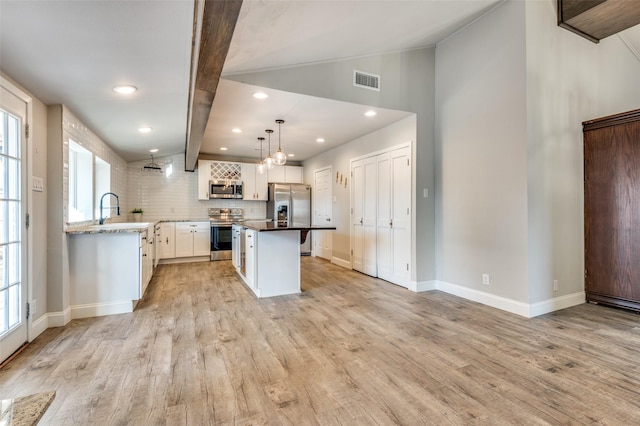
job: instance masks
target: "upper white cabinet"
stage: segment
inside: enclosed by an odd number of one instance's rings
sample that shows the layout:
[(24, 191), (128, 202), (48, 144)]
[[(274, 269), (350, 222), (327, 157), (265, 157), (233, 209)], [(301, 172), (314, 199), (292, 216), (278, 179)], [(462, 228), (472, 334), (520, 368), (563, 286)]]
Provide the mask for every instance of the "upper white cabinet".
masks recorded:
[(179, 222), (175, 224), (175, 257), (182, 257), (205, 256), (210, 255), (210, 226), (209, 222)]
[(274, 182), (279, 183), (303, 183), (303, 167), (299, 166), (288, 166), (275, 166), (268, 171), (268, 182), (270, 183)]
[(220, 161), (202, 160), (198, 160), (198, 200), (207, 200), (210, 198), (209, 189), (209, 184), (210, 180), (243, 180), (242, 171), (242, 163)]
[(266, 201), (268, 196), (267, 173), (259, 173), (257, 169), (257, 164), (249, 163), (242, 163), (243, 198), (243, 200), (255, 200)]
[(198, 200), (209, 200), (209, 182), (211, 179), (211, 165), (212, 161), (204, 160), (198, 160)]

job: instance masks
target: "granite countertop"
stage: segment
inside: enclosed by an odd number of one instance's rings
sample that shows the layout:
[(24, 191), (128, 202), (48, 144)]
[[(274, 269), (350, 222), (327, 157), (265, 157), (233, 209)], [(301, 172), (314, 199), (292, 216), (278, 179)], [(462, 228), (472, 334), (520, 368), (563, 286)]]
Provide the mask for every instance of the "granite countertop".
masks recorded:
[(146, 231), (149, 227), (154, 225), (156, 222), (125, 222), (121, 223), (109, 223), (101, 225), (86, 225), (67, 228), (65, 232), (69, 235), (90, 234), (113, 233), (140, 233)]
[(313, 230), (336, 230), (336, 227), (330, 226), (317, 226), (313, 225), (307, 226), (289, 226), (280, 222), (249, 221), (234, 223), (234, 225), (238, 225), (253, 230), (260, 232), (277, 231), (290, 231), (294, 230), (305, 231), (307, 232)]
[(70, 235), (87, 234), (114, 233), (138, 233), (143, 232), (151, 226), (154, 226), (159, 223), (178, 222), (209, 222), (208, 218), (204, 220), (182, 219), (168, 219), (164, 220), (151, 220), (144, 222), (111, 222), (100, 225), (93, 223), (87, 224), (87, 223), (76, 225), (69, 225), (65, 232)]

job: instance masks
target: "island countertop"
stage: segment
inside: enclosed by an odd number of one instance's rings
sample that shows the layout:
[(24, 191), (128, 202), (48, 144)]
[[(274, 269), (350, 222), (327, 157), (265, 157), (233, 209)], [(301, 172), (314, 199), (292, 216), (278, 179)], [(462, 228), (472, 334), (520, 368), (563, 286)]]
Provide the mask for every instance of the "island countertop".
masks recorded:
[(237, 222), (232, 224), (240, 226), (256, 231), (260, 232), (275, 231), (305, 231), (305, 233), (309, 231), (316, 230), (336, 230), (336, 227), (330, 226), (317, 226), (313, 225), (307, 226), (287, 225), (277, 222), (251, 221), (247, 221), (243, 222)]

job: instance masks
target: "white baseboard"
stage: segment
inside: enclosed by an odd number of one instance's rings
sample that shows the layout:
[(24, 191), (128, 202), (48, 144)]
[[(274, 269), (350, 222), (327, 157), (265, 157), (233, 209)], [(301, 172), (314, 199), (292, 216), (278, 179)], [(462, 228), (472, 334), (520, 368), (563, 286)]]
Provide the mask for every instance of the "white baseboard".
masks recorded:
[(48, 314), (45, 313), (36, 320), (32, 321), (30, 330), (29, 331), (29, 341), (32, 341), (46, 330), (49, 326), (49, 321)]
[(437, 289), (444, 292), (476, 302), (525, 317), (529, 317), (529, 305), (525, 303), (484, 292), (458, 285), (442, 281), (437, 281)]
[(198, 256), (194, 257), (188, 257), (176, 258), (160, 259), (158, 262), (159, 265), (166, 264), (189, 263), (194, 262), (207, 262), (211, 261), (210, 256)]
[(410, 281), (407, 287), (410, 290), (414, 292), (421, 292), (435, 290), (437, 289), (437, 281), (433, 280), (429, 281), (422, 281), (418, 282), (414, 281)]
[(339, 258), (334, 256), (334, 257), (331, 258), (331, 263), (344, 268), (348, 269), (352, 269), (350, 261)]
[(92, 317), (109, 315), (127, 313), (133, 312), (134, 304), (130, 299), (125, 301), (120, 301), (104, 303), (77, 305), (71, 306), (71, 318), (75, 319)]
[(532, 304), (530, 306), (530, 317), (533, 317), (556, 311), (585, 303), (586, 301), (586, 296), (585, 292), (577, 292), (569, 295), (561, 296)]
[(48, 327), (61, 327), (66, 325), (71, 319), (71, 308), (68, 307), (65, 311), (59, 312), (51, 312), (47, 314), (48, 318)]
[(585, 292), (579, 292), (531, 304), (525, 303), (458, 285), (437, 280), (436, 289), (447, 293), (502, 310), (528, 318), (534, 317), (551, 312), (585, 303)]

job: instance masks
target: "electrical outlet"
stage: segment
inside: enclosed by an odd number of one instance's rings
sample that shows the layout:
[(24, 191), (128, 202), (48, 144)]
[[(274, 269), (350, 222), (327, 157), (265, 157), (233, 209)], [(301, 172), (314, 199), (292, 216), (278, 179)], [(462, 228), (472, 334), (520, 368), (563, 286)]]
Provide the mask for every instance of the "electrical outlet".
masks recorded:
[(482, 284), (485, 285), (490, 285), (490, 275), (488, 274), (482, 274)]
[(558, 280), (554, 280), (553, 283), (553, 291), (558, 291)]

